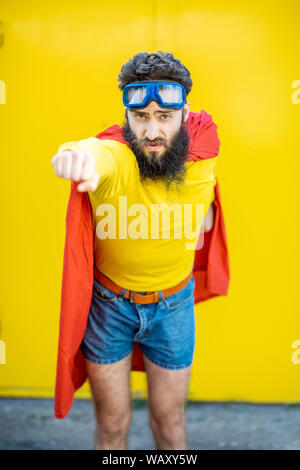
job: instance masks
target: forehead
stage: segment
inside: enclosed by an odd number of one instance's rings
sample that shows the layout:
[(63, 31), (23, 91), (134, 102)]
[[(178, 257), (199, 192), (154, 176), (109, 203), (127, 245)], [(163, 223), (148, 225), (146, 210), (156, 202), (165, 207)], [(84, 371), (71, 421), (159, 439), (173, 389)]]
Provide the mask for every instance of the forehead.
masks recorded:
[(178, 110), (177, 109), (164, 107), (159, 106), (157, 102), (153, 101), (151, 101), (148, 105), (142, 108), (141, 107), (130, 109), (128, 110), (133, 113), (135, 112), (154, 113), (160, 113), (165, 112), (163, 113), (170, 112), (178, 112)]

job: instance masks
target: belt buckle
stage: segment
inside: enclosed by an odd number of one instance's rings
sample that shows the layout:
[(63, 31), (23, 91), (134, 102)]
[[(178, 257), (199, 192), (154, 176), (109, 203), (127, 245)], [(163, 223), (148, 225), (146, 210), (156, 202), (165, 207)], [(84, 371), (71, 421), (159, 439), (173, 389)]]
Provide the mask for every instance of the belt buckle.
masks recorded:
[[(152, 292), (151, 293), (151, 294), (155, 296), (156, 300), (155, 299), (154, 303), (158, 303), (159, 301), (159, 293), (158, 291), (154, 291)], [(132, 298), (133, 294), (135, 291), (130, 290), (129, 293), (129, 300), (131, 303), (135, 303), (133, 299)], [(150, 294), (150, 292), (147, 294), (145, 295), (148, 295)]]

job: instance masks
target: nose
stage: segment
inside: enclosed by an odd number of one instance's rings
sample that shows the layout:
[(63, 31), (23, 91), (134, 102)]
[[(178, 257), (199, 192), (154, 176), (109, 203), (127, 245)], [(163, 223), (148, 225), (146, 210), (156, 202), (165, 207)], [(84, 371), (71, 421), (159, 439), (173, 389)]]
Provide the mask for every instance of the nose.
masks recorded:
[(156, 120), (149, 120), (149, 121), (146, 126), (146, 130), (145, 137), (149, 139), (149, 140), (153, 140), (159, 137), (159, 131), (158, 124), (154, 121)]

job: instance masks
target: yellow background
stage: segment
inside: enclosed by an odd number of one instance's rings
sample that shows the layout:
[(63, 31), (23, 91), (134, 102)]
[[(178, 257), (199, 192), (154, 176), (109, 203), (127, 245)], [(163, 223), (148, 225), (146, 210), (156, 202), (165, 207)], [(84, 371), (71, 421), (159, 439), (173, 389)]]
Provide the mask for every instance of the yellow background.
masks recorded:
[[(0, 105), (1, 237), (1, 256), (0, 341), (5, 344), (6, 364), (0, 364), (0, 395), (54, 397), (66, 209), (71, 183), (56, 177), (50, 161), (61, 143), (93, 136), (112, 124), (122, 124), (124, 111), (116, 79), (123, 63), (139, 51), (153, 52), (160, 50), (172, 52), (190, 70), (194, 85), (190, 95), (191, 111), (206, 110), (217, 124), (221, 143), (218, 172), (222, 207), (224, 212), (230, 260), (231, 281), (228, 296), (217, 297), (196, 305), (197, 333), (196, 352), (188, 398), (192, 400), (271, 402), (300, 402), (300, 364), (299, 345), (292, 346), (300, 337), (299, 292), (299, 148), (300, 99), (299, 32), (300, 5), (298, 1), (274, 2), (230, 1), (179, 1), (127, 2), (116, 0), (112, 4), (96, 1), (39, 1), (3, 0), (0, 9), (0, 78), (6, 84), (6, 101)], [(134, 397), (147, 397), (146, 374), (139, 372), (132, 372), (132, 385)], [(74, 396), (90, 397), (88, 382)]]

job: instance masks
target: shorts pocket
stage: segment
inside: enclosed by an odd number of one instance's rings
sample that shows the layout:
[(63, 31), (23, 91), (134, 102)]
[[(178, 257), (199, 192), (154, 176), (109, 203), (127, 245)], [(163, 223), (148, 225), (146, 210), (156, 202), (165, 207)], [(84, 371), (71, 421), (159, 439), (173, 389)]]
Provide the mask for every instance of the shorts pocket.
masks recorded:
[(97, 299), (103, 302), (108, 302), (114, 300), (117, 296), (117, 294), (104, 286), (98, 281), (94, 279), (93, 288), (93, 296)]
[(169, 310), (175, 309), (179, 308), (187, 302), (193, 297), (195, 284), (193, 276), (192, 277), (186, 286), (185, 286), (177, 292), (165, 298), (164, 301), (165, 304)]

